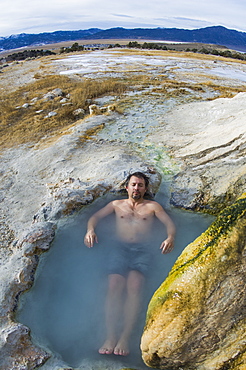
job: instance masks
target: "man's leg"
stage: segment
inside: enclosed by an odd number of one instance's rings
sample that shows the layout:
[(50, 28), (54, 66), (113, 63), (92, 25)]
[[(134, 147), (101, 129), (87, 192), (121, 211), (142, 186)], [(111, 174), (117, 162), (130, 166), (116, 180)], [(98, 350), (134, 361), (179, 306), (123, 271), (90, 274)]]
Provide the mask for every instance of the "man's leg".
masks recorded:
[(126, 279), (124, 276), (117, 274), (110, 274), (108, 277), (108, 289), (105, 306), (106, 326), (106, 334), (107, 332), (106, 340), (103, 345), (99, 350), (99, 354), (113, 354), (115, 346), (117, 342), (117, 328), (119, 323), (122, 316), (123, 298), (126, 286)]
[(125, 303), (124, 308), (124, 328), (119, 340), (116, 345), (114, 349), (114, 355), (121, 355), (125, 356), (129, 354), (129, 340), (131, 335), (139, 313), (142, 296), (143, 286), (145, 278), (141, 273), (135, 270), (129, 272), (126, 283), (126, 294), (127, 294)]

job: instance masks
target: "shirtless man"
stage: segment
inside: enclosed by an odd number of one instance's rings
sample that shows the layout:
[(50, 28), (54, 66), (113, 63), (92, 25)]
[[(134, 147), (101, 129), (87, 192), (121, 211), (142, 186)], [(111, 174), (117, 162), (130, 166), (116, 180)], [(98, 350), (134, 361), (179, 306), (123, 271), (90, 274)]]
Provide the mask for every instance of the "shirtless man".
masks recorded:
[[(172, 221), (160, 204), (154, 201), (143, 199), (148, 187), (148, 177), (144, 174), (140, 172), (135, 172), (126, 178), (126, 190), (128, 194), (128, 199), (119, 200), (115, 200), (109, 203), (90, 218), (88, 222), (87, 232), (84, 239), (85, 245), (90, 248), (98, 241), (95, 229), (98, 221), (110, 214), (114, 213), (116, 217), (116, 234), (119, 241), (115, 247), (112, 254), (112, 258), (108, 263), (109, 267), (108, 284), (108, 288), (105, 311), (106, 313), (106, 330), (107, 334), (106, 339), (103, 345), (99, 350), (99, 354), (112, 354), (125, 356), (129, 354), (129, 340), (139, 313), (140, 306), (144, 281), (151, 262), (151, 255), (150, 246), (147, 241), (151, 233), (151, 229), (155, 216), (165, 225), (168, 237), (160, 244), (160, 249), (163, 254), (172, 251), (174, 245), (175, 227)], [(123, 328), (119, 337), (117, 332), (119, 323), (123, 322)]]

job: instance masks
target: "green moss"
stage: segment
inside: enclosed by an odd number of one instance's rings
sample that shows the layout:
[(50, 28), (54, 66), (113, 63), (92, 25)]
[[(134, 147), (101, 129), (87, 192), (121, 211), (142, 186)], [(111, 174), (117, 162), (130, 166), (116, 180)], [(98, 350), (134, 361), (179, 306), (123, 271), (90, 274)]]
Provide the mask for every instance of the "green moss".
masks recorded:
[[(203, 263), (206, 263), (206, 259), (210, 256), (222, 238), (226, 239), (228, 234), (236, 223), (245, 216), (246, 212), (246, 193), (234, 203), (225, 209), (219, 214), (217, 218), (205, 232), (193, 242), (193, 248), (188, 251), (184, 251), (178, 259), (172, 269), (167, 278), (154, 295), (149, 305), (147, 316), (147, 322), (155, 309), (161, 306), (170, 299), (173, 299), (175, 293), (180, 295), (180, 292), (175, 292), (169, 289), (173, 282), (183, 275), (183, 273), (199, 259), (199, 264), (202, 265), (201, 259), (204, 255), (204, 259)], [(188, 305), (189, 296), (179, 299), (179, 304), (180, 310), (184, 305)]]
[(237, 200), (234, 204), (228, 207), (223, 211), (219, 214), (217, 218), (206, 231), (202, 234), (200, 238), (202, 240), (197, 239), (199, 247), (200, 247), (198, 253), (191, 259), (173, 269), (170, 273), (173, 273), (178, 270), (183, 268), (183, 267), (191, 264), (205, 252), (208, 248), (216, 246), (220, 238), (224, 236), (225, 237), (238, 220), (243, 217), (246, 213), (246, 198), (242, 198)]

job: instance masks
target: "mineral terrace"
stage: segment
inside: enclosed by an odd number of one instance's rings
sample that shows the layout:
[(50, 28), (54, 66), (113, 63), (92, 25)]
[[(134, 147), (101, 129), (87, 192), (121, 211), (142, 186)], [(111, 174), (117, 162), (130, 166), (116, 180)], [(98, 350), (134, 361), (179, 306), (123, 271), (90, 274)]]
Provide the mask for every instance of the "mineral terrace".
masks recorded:
[[(104, 81), (111, 78), (128, 81), (127, 89), (121, 93), (103, 93), (99, 96), (92, 97), (89, 103), (94, 109), (86, 110), (82, 107), (67, 126), (38, 140), (23, 140), (19, 145), (4, 143), (1, 153), (0, 182), (1, 218), (0, 347), (0, 368), (4, 370), (14, 370), (41, 368), (45, 370), (69, 368), (53, 355), (31, 343), (29, 329), (15, 320), (15, 312), (20, 294), (32, 286), (39, 255), (49, 248), (61, 220), (73, 216), (86, 205), (109, 191), (117, 192), (127, 173), (139, 169), (150, 176), (153, 193), (158, 190), (161, 177), (170, 183), (170, 202), (173, 206), (202, 211), (217, 215), (227, 207), (232, 207), (245, 190), (246, 174), (246, 131), (245, 127), (246, 105), (246, 63), (234, 60), (186, 53), (115, 50), (85, 52), (67, 56), (54, 56), (10, 64), (1, 69), (0, 89), (3, 95), (24, 86), (26, 94), (26, 106), (11, 108), (27, 110), (39, 100), (28, 101), (29, 84), (48, 75), (66, 76), (75, 81)], [(229, 208), (226, 214), (236, 212), (237, 216), (231, 226), (213, 245), (218, 245), (218, 255), (213, 248), (214, 259), (220, 261), (220, 268), (216, 269), (208, 257), (214, 281), (204, 285), (202, 268), (204, 261), (199, 264), (197, 258), (184, 272), (183, 286), (193, 295), (196, 287), (203, 290), (199, 306), (191, 305), (187, 297), (180, 304), (184, 309), (176, 309), (174, 303), (184, 297), (181, 287), (171, 276), (166, 284), (171, 292), (160, 310), (152, 305), (142, 343), (144, 359), (147, 364), (165, 369), (199, 369), (204, 370), (245, 369), (245, 317), (243, 311), (245, 295), (240, 296), (238, 319), (233, 321), (235, 311), (228, 312), (226, 305), (215, 306), (223, 294), (233, 295), (235, 282), (245, 279), (245, 204), (241, 201), (239, 209)], [(80, 369), (118, 369), (127, 365), (103, 360), (99, 363), (81, 364)], [(174, 270), (190, 261), (194, 255), (200, 256), (199, 248), (203, 248), (202, 242), (189, 247)], [(37, 109), (33, 117), (33, 123), (38, 114), (43, 125), (47, 125), (60, 113), (56, 110), (42, 113), (42, 109)], [(52, 86), (46, 93), (62, 91), (54, 99), (69, 104), (71, 99), (62, 86)], [(155, 340), (150, 321), (155, 333), (167, 318), (171, 324), (173, 337), (167, 338), (168, 326)], [(203, 335), (198, 335), (195, 328), (202, 316), (204, 324), (213, 310), (213, 324), (211, 320)], [(190, 345), (192, 356), (185, 355), (188, 345), (178, 339), (185, 333), (186, 340), (191, 334), (199, 341)], [(212, 333), (212, 329), (221, 323), (227, 329)], [(187, 317), (188, 308), (196, 320), (189, 323)], [(211, 310), (203, 310), (208, 298)], [(222, 265), (223, 260), (231, 267), (227, 271)], [(230, 349), (225, 357), (222, 353), (226, 348)], [(227, 327), (222, 318), (224, 314), (227, 319)], [(235, 334), (239, 335), (239, 324), (241, 328), (240, 340)], [(194, 279), (194, 284), (187, 283)]]

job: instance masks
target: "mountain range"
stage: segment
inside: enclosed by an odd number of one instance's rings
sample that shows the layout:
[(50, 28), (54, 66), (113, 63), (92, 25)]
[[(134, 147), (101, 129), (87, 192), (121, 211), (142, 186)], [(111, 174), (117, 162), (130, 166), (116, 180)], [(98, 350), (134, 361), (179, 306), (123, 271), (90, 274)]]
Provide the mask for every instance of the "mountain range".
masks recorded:
[(172, 28), (141, 28), (127, 29), (119, 27), (104, 30), (96, 28), (86, 29), (88, 30), (66, 31), (57, 31), (49, 33), (29, 34), (24, 33), (0, 38), (0, 51), (9, 50), (29, 46), (37, 46), (68, 41), (98, 39), (121, 39), (148, 40), (182, 42), (194, 42), (199, 43), (214, 44), (228, 47), (228, 48), (243, 52), (246, 52), (246, 33), (234, 30), (228, 29), (222, 26), (214, 26), (204, 28), (191, 30)]

